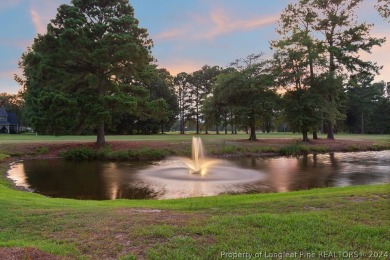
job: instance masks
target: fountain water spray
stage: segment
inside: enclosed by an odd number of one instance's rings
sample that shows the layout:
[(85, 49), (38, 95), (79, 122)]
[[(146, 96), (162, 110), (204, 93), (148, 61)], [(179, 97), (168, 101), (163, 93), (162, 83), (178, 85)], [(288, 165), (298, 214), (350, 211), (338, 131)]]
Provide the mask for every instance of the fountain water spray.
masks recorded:
[(185, 160), (186, 165), (187, 165), (190, 170), (190, 173), (193, 174), (205, 175), (208, 167), (210, 164), (210, 160), (205, 160), (204, 155), (203, 149), (203, 145), (200, 137), (193, 137), (192, 140), (192, 160)]
[(193, 171), (192, 173), (200, 173), (202, 176), (202, 168), (204, 157), (203, 149), (203, 145), (201, 140), (200, 137), (193, 137), (192, 140), (192, 149)]

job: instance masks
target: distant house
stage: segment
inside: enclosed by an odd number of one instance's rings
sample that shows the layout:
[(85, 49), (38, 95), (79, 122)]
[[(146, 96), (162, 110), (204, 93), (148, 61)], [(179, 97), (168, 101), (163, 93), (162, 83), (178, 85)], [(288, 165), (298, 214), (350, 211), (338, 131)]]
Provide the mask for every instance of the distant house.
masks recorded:
[(4, 109), (6, 108), (0, 108), (0, 133), (19, 133), (21, 130), (20, 122), (19, 121), (16, 114), (12, 112), (8, 112)]

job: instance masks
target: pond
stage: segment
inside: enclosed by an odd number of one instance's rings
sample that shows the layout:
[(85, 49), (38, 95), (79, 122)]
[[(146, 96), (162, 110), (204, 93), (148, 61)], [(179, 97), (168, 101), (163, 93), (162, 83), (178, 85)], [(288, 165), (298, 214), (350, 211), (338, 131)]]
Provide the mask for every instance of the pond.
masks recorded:
[(237, 157), (213, 160), (212, 164), (204, 175), (191, 174), (185, 165), (185, 158), (170, 158), (166, 160), (155, 162), (107, 162), (95, 161), (79, 162), (56, 159), (48, 160), (30, 160), (14, 163), (8, 172), (8, 177), (18, 185), (37, 193), (52, 197), (99, 200), (118, 199), (161, 199), (216, 195), (221, 194), (283, 192), (325, 187), (390, 183), (390, 151), (370, 152), (315, 154), (288, 157)]

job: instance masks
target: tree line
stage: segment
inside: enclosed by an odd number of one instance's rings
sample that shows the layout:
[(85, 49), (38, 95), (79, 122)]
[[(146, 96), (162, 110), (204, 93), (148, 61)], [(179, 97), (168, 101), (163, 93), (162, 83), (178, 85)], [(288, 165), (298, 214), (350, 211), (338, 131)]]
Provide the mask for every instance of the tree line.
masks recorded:
[[(32, 46), (23, 54), (19, 65), (23, 71), (23, 77), (16, 76), (16, 80), (24, 87), (22, 98), (24, 102), (23, 117), (41, 134), (79, 134), (96, 133), (98, 145), (105, 144), (105, 132), (121, 134), (148, 134), (166, 131), (176, 126), (182, 135), (190, 125), (198, 133), (212, 130), (236, 133), (238, 129), (245, 129), (250, 135), (250, 140), (256, 140), (256, 129), (260, 128), (266, 132), (273, 130), (277, 124), (282, 124), (290, 130), (303, 133), (303, 140), (307, 140), (310, 131), (315, 139), (318, 131), (325, 131), (329, 139), (333, 139), (335, 129), (364, 133), (389, 133), (389, 118), (383, 115), (389, 108), (388, 85), (382, 82), (373, 83), (373, 76), (381, 69), (377, 64), (362, 60), (358, 54), (362, 51), (369, 52), (375, 46), (381, 46), (386, 39), (371, 37), (370, 32), (373, 25), (357, 22), (353, 13), (363, 0), (301, 0), (293, 4), (289, 4), (281, 14), (277, 31), (281, 38), (270, 43), (274, 56), (266, 60), (262, 54), (254, 54), (235, 60), (226, 68), (206, 65), (192, 73), (180, 73), (174, 77), (166, 70), (156, 65), (151, 52), (153, 44), (145, 28), (140, 28), (132, 7), (127, 0), (90, 0), (86, 1), (72, 0), (71, 5), (61, 5), (56, 16), (47, 26), (47, 33), (36, 37)], [(375, 5), (384, 18), (388, 20), (389, 0), (379, 0)]]

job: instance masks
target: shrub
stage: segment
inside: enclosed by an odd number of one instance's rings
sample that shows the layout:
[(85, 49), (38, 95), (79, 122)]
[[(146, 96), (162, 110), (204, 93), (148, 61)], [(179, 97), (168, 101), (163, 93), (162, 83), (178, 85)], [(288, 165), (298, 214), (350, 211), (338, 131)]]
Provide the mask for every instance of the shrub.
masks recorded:
[(99, 150), (95, 150), (91, 148), (85, 147), (81, 147), (79, 148), (71, 149), (66, 151), (61, 154), (61, 156), (68, 160), (119, 160), (157, 160), (162, 159), (173, 153), (165, 149), (158, 149), (144, 148), (131, 150), (121, 151), (112, 151), (110, 147), (106, 147)]
[(279, 153), (282, 155), (294, 155), (303, 153), (307, 153), (309, 150), (310, 149), (306, 146), (301, 145), (299, 141), (297, 141), (289, 145), (282, 147), (279, 149)]
[(87, 147), (78, 147), (80, 148), (71, 149), (66, 151), (61, 154), (61, 156), (68, 160), (93, 160), (98, 158), (96, 151), (91, 148)]
[(9, 157), (11, 157), (7, 154), (0, 153), (0, 161), (7, 159)]
[(38, 147), (36, 150), (36, 153), (41, 154), (47, 154), (49, 152), (49, 148), (45, 146), (40, 146), (42, 147)]

